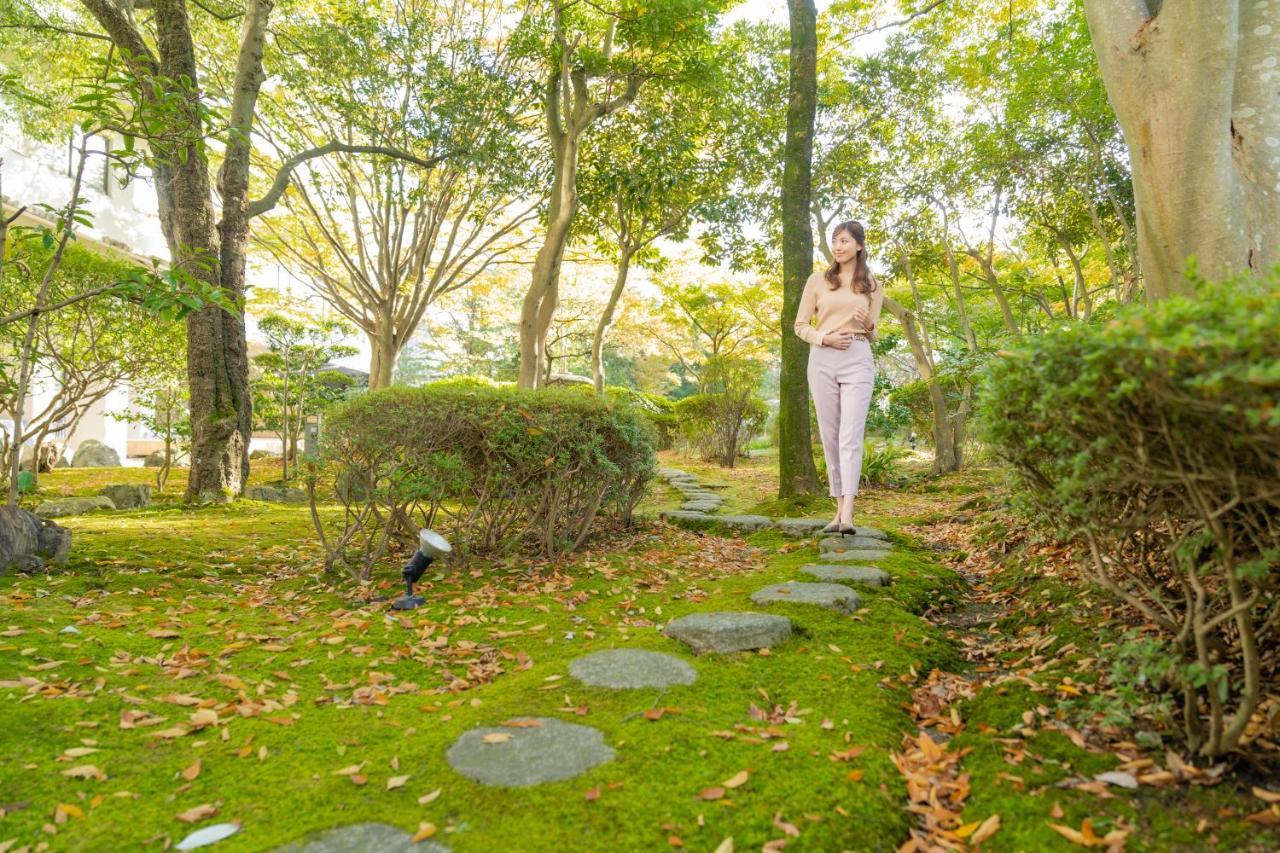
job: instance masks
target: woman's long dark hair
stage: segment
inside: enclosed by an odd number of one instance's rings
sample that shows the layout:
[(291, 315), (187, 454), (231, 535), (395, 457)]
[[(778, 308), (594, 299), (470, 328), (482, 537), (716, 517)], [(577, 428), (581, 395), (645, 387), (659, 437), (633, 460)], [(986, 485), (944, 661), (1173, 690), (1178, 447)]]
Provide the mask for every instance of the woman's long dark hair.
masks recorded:
[[(852, 290), (857, 293), (869, 294), (875, 290), (877, 285), (870, 273), (868, 266), (864, 225), (856, 220), (850, 220), (839, 223), (833, 230), (831, 237), (832, 243), (842, 231), (853, 237), (861, 248), (857, 251), (854, 261), (854, 272), (852, 282)], [(832, 291), (840, 287), (840, 263), (834, 260), (824, 274)]]

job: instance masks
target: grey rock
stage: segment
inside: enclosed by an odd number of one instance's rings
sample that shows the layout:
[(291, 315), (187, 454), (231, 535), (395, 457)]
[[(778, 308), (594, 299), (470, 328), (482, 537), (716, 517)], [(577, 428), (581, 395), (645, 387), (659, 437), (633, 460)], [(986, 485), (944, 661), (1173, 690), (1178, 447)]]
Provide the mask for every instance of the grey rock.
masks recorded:
[(823, 561), (830, 562), (874, 562), (886, 558), (889, 554), (889, 550), (856, 550), (836, 552), (821, 552), (820, 557)]
[(80, 444), (71, 460), (71, 467), (119, 467), (121, 463), (118, 453), (114, 449), (95, 440), (89, 439)]
[[(888, 540), (888, 535), (883, 531), (874, 527), (855, 526), (855, 532), (849, 535), (869, 538), (881, 540), (887, 544)], [(837, 538), (840, 534), (830, 534), (820, 533), (818, 538)]]
[[(40, 459), (37, 473), (49, 473), (61, 463), (65, 466), (65, 460), (62, 455), (62, 447), (56, 443), (41, 444), (40, 451)], [(23, 452), (20, 464), (20, 471), (32, 471), (35, 466), (34, 455), (35, 451), (33, 447), (26, 447)]]
[(856, 535), (842, 535), (824, 537), (819, 543), (821, 550), (837, 552), (856, 550), (886, 550), (891, 547), (890, 543), (880, 539)]
[(683, 642), (697, 653), (725, 653), (775, 647), (789, 638), (792, 630), (790, 620), (783, 616), (750, 612), (705, 612), (692, 614), (674, 620), (664, 628), (663, 635)]
[(109, 497), (117, 509), (128, 509), (146, 507), (151, 502), (151, 486), (144, 484), (120, 484), (106, 486), (100, 490), (99, 494)]
[(760, 515), (725, 515), (715, 517), (715, 521), (719, 524), (742, 530), (760, 530), (772, 526), (772, 521), (768, 517)]
[(861, 606), (861, 599), (854, 590), (841, 584), (829, 583), (788, 582), (765, 587), (752, 595), (752, 601), (758, 604), (787, 603), (810, 604), (840, 611), (846, 613), (852, 613)]
[(657, 652), (635, 649), (614, 649), (597, 652), (574, 660), (569, 665), (570, 674), (587, 685), (620, 689), (665, 687), (671, 685), (690, 685), (696, 680), (697, 674), (693, 667), (683, 660), (672, 655)]
[(812, 564), (801, 567), (800, 571), (823, 581), (858, 583), (871, 586), (887, 586), (891, 581), (891, 576), (883, 570), (875, 567), (854, 565), (832, 565)]
[(65, 564), (70, 551), (72, 535), (70, 530), (40, 517), (28, 511), (14, 507), (0, 506), (0, 575), (12, 567), (20, 571), (32, 571), (44, 568), (49, 563)]
[(656, 475), (664, 479), (670, 479), (675, 477), (688, 476), (687, 473), (679, 469), (664, 467), (658, 467), (654, 470)]
[(370, 822), (354, 824), (325, 831), (302, 841), (276, 848), (272, 853), (448, 853), (450, 848), (430, 840), (414, 844), (409, 833), (387, 824)]
[(72, 515), (79, 515), (99, 509), (116, 510), (115, 504), (109, 497), (98, 495), (94, 496), (59, 498), (46, 501), (38, 505), (34, 511), (36, 515), (42, 518), (53, 518)]
[[(563, 722), (554, 718), (520, 718), (537, 722), (537, 727), (479, 727), (464, 733), (447, 751), (446, 757), (450, 765), (461, 774), (484, 785), (506, 787), (527, 787), (541, 783), (572, 778), (615, 757), (614, 750), (604, 743), (603, 732), (588, 726)], [(503, 734), (509, 737), (502, 742), (485, 743), (485, 735)]]
[[(164, 461), (164, 453), (163, 449), (154, 451), (146, 456), (144, 460), (144, 467), (151, 467), (156, 468), (163, 467)], [(175, 449), (171, 454), (171, 458), (170, 462), (171, 466), (187, 465), (187, 456), (185, 452), (181, 452)]]
[(723, 503), (719, 501), (703, 500), (693, 500), (681, 504), (681, 509), (690, 512), (715, 512)]
[(679, 525), (696, 529), (701, 529), (714, 521), (714, 517), (700, 511), (676, 510), (660, 512), (660, 518)]
[(828, 524), (830, 520), (822, 519), (800, 518), (783, 518), (774, 520), (775, 526), (785, 534), (796, 537), (803, 537), (819, 532)]
[(267, 502), (288, 503), (302, 503), (307, 501), (307, 495), (303, 490), (290, 487), (254, 486), (246, 490), (245, 495), (249, 499)]

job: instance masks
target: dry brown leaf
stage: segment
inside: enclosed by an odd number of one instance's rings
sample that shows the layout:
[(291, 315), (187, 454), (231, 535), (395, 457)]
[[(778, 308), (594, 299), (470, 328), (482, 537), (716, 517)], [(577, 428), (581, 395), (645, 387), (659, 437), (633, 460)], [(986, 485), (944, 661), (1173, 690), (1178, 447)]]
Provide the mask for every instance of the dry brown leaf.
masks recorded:
[(598, 785), (585, 792), (584, 799), (588, 801), (593, 801), (598, 800), (601, 794), (601, 790)]
[(734, 789), (739, 787), (747, 782), (749, 777), (748, 771), (742, 770), (729, 779), (720, 784), (725, 788), (730, 789)]
[(72, 778), (81, 779), (96, 779), (101, 782), (106, 779), (105, 773), (97, 767), (93, 765), (82, 765), (62, 771), (62, 775)]
[(1267, 803), (1280, 803), (1280, 792), (1272, 791), (1256, 786), (1252, 788), (1252, 794)]
[(410, 776), (408, 775), (389, 777), (386, 783), (386, 790), (391, 790), (399, 788), (405, 785)]
[(779, 812), (773, 816), (773, 825), (784, 832), (787, 835), (791, 837), (800, 837), (800, 830), (793, 824), (786, 821), (782, 818), (782, 814)]
[(1000, 818), (998, 814), (993, 814), (986, 819), (973, 834), (970, 840), (972, 844), (979, 844), (994, 835), (1001, 827)]
[(734, 853), (734, 843), (732, 837), (727, 837), (716, 847), (714, 853)]
[(511, 734), (503, 732), (485, 734), (482, 738), (483, 743), (490, 744), (499, 744), (507, 742), (512, 738)]
[(191, 808), (181, 813), (176, 816), (178, 820), (189, 823), (194, 823), (208, 818), (217, 814), (218, 810), (214, 805), (208, 804), (202, 804)]
[(197, 758), (193, 764), (181, 771), (181, 776), (188, 781), (194, 781), (200, 774), (202, 767), (201, 759)]
[(436, 834), (437, 828), (434, 824), (427, 822), (421, 822), (417, 831), (411, 839), (411, 843), (417, 843), (430, 838)]
[(699, 799), (706, 800), (717, 800), (723, 798), (725, 794), (725, 788), (716, 786), (705, 789), (698, 794)]
[(421, 805), (425, 805), (431, 803), (439, 797), (443, 789), (437, 788), (437, 789), (418, 798), (417, 802)]

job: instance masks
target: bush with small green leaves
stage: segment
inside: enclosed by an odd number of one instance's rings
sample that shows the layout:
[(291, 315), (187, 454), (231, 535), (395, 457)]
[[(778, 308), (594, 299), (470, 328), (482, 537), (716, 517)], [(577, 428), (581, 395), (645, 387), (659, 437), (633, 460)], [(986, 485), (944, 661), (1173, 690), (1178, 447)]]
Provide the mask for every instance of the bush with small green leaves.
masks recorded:
[(1024, 507), (1065, 538), (1078, 542), (1096, 581), (1126, 603), (1162, 638), (1179, 664), (1177, 682), (1186, 739), (1203, 756), (1217, 756), (1240, 746), (1263, 697), (1276, 690), (1280, 659), (1275, 638), (1280, 631), (1280, 271), (1268, 281), (1198, 282), (1195, 295), (1121, 310), (1105, 324), (1066, 326), (992, 361), (980, 405), (986, 440), (1016, 471)]
[[(417, 388), (393, 387), (369, 393), (341, 405), (328, 415), (320, 457), (309, 462), (306, 475), (314, 522), (326, 552), (327, 569), (342, 565), (364, 580), (397, 543), (413, 543), (420, 527), (442, 528), (462, 550), (496, 549), (526, 543), (552, 557), (583, 544), (601, 512), (612, 512), (627, 523), (655, 469), (652, 429), (635, 408), (572, 389), (525, 390), (451, 380)], [(338, 521), (326, 521), (315, 496), (332, 488), (344, 511)]]

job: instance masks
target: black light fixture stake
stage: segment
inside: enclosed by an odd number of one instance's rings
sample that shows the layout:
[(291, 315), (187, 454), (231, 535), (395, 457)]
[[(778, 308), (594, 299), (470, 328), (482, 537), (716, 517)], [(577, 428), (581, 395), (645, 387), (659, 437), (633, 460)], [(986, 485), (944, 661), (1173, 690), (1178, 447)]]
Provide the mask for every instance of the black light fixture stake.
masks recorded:
[(423, 529), (419, 535), (419, 545), (407, 565), (403, 568), (402, 573), (406, 583), (406, 594), (392, 602), (392, 608), (398, 610), (411, 610), (423, 605), (426, 599), (414, 594), (414, 587), (437, 556), (450, 553), (451, 547), (446, 539), (431, 529)]

